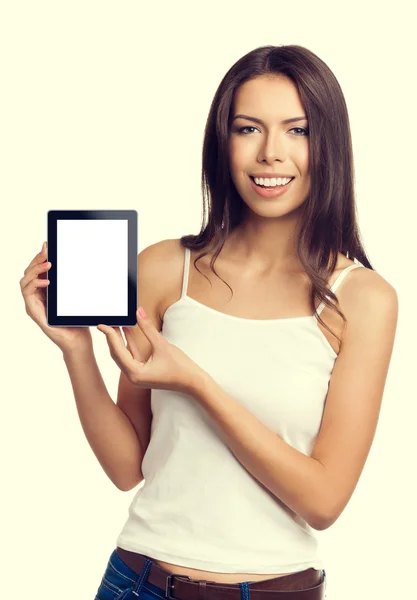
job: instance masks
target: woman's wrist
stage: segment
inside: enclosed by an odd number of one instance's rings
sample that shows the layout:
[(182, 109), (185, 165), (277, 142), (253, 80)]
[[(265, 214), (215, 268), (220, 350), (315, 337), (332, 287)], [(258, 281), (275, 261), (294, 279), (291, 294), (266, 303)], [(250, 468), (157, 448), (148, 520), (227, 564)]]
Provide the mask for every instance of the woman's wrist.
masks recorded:
[(92, 340), (87, 340), (73, 344), (61, 349), (63, 356), (64, 360), (68, 359), (77, 358), (84, 356), (88, 356), (95, 353), (94, 352)]

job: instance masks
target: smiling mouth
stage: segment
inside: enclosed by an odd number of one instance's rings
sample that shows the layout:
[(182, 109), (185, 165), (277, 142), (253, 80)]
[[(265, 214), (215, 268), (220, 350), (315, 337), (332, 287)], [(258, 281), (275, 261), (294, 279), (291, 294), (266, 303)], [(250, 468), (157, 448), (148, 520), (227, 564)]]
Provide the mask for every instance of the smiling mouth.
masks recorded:
[(296, 177), (292, 177), (288, 183), (279, 185), (271, 186), (267, 186), (256, 184), (255, 179), (254, 177), (249, 175), (249, 177), (253, 182), (258, 187), (270, 190), (271, 189), (278, 189), (283, 188), (290, 184), (293, 180)]

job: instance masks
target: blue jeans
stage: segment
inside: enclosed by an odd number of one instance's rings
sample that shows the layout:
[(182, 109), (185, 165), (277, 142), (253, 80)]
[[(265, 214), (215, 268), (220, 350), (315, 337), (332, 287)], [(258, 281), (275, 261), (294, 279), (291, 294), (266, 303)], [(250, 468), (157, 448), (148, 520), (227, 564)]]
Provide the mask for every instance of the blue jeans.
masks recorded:
[[(153, 562), (150, 558), (145, 564), (141, 574), (139, 575), (130, 569), (120, 558), (117, 554), (115, 549), (112, 553), (109, 560), (104, 574), (94, 600), (150, 600), (165, 599), (165, 590), (152, 584), (147, 581), (148, 574)], [(248, 582), (240, 582), (242, 600), (248, 597)]]
[(110, 557), (106, 569), (94, 600), (154, 600), (158, 598), (165, 598), (165, 591), (162, 589), (146, 581), (149, 570), (153, 563), (150, 559), (145, 565), (140, 576), (123, 562), (117, 554), (115, 548)]

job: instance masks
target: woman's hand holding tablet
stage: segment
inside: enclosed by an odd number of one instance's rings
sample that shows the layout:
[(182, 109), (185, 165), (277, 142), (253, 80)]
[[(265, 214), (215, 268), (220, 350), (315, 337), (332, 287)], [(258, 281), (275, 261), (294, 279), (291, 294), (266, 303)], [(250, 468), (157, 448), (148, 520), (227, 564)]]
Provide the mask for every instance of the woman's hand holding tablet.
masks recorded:
[(26, 312), (32, 319), (53, 342), (64, 352), (72, 350), (76, 350), (86, 346), (92, 347), (92, 337), (89, 327), (50, 327), (47, 322), (46, 307), (46, 289), (49, 284), (47, 277), (47, 273), (51, 263), (46, 262), (46, 242), (44, 242), (40, 253), (35, 256), (24, 271), (24, 275), (20, 281), (21, 291), (25, 302)]

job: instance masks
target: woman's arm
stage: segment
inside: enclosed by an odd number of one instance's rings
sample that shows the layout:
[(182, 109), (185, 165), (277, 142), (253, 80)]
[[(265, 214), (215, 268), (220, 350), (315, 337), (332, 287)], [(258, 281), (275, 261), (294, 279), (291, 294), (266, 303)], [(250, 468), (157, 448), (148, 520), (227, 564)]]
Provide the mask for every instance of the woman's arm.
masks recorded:
[[(149, 444), (152, 418), (151, 405), (151, 389), (141, 388), (132, 384), (122, 371), (120, 375), (116, 405), (109, 395), (95, 359), (92, 345), (64, 353), (64, 358), (70, 377), (80, 420), (89, 444), (105, 472), (111, 480), (120, 490), (129, 491), (144, 479), (141, 468), (143, 459)], [(138, 299), (147, 312), (153, 325), (159, 332), (162, 328), (160, 309), (161, 299), (166, 291), (167, 252), (172, 250), (166, 242), (159, 242), (144, 249), (138, 256)], [(130, 329), (141, 355), (148, 359), (151, 352), (151, 345), (137, 325)]]
[(108, 392), (97, 364), (92, 346), (64, 352), (63, 357), (68, 370), (75, 398), (76, 406), (83, 430), (93, 451), (105, 472), (118, 489), (125, 491), (131, 489), (133, 482), (140, 482), (143, 478), (141, 467), (143, 453), (138, 437), (131, 422), (124, 412), (113, 401)]
[(305, 455), (288, 444), (218, 386), (207, 373), (196, 378), (191, 393), (206, 411), (239, 461), (264, 486), (315, 529), (325, 529), (335, 522), (347, 504), (358, 482), (374, 437), (395, 337), (398, 312), (398, 300), (396, 290), (376, 273), (364, 270), (363, 277), (352, 278), (351, 286), (345, 286), (343, 311), (348, 320), (347, 330), (332, 375), (320, 430), (310, 456)]

